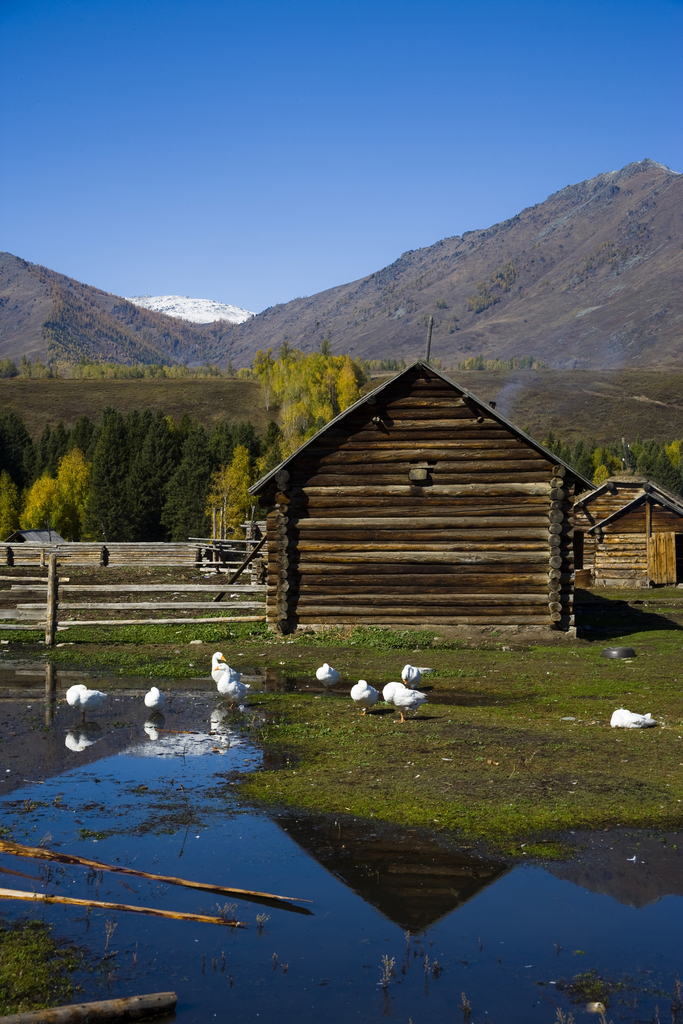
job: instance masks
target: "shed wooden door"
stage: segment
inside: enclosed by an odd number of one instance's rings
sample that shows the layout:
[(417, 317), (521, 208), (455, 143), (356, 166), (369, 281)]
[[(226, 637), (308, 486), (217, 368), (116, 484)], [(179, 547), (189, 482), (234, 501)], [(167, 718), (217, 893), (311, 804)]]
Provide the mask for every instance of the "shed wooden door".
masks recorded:
[(675, 532), (659, 532), (652, 535), (650, 539), (650, 562), (649, 573), (650, 577), (655, 584), (676, 584), (676, 553)]

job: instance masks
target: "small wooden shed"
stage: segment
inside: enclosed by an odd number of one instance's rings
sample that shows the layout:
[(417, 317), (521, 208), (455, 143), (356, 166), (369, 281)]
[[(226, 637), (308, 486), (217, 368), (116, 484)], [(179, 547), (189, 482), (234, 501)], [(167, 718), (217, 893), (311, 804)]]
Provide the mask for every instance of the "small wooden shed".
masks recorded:
[(570, 514), (576, 493), (591, 487), (588, 482), (483, 401), (424, 361), (418, 361), (348, 408), (250, 489), (267, 509), (267, 622), (286, 633), (300, 626), (350, 625), (419, 626), (524, 624), (568, 628), (573, 626), (573, 553)]
[(3, 543), (35, 543), (44, 544), (65, 543), (64, 539), (54, 530), (49, 529), (41, 530), (25, 530), (21, 529), (13, 532)]
[(675, 584), (683, 582), (683, 499), (643, 477), (625, 475), (611, 478), (578, 500), (574, 506), (574, 540), (576, 569), (592, 570), (593, 585), (620, 587), (648, 587), (652, 584)]

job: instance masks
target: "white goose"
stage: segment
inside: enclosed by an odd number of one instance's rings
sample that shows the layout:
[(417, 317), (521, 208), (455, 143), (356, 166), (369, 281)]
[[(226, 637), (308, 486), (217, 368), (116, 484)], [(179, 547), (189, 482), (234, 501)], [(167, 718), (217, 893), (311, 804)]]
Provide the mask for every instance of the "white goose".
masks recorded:
[(377, 702), (379, 698), (379, 692), (373, 687), (368, 684), (366, 680), (360, 680), (351, 688), (350, 695), (354, 702), (363, 708), (362, 715), (365, 715), (368, 709), (372, 708)]
[(420, 669), (409, 664), (406, 664), (402, 671), (402, 679), (406, 687), (410, 689), (417, 689), (421, 680), (421, 673)]
[(213, 679), (217, 684), (221, 675), (225, 670), (227, 663), (225, 658), (222, 652), (215, 652), (212, 657), (212, 667), (211, 674)]
[(327, 687), (336, 685), (340, 677), (338, 672), (328, 664), (324, 663), (316, 672), (316, 676), (317, 680), (323, 683)]
[(231, 708), (237, 702), (242, 700), (250, 688), (249, 684), (241, 683), (241, 673), (230, 667), (221, 653), (217, 652), (213, 657), (213, 664), (212, 675), (217, 684), (217, 691), (231, 700)]
[(144, 698), (144, 703), (146, 707), (156, 711), (159, 711), (165, 707), (166, 703), (166, 698), (157, 687), (153, 686), (146, 694)]
[(653, 719), (650, 713), (643, 715), (631, 712), (623, 708), (615, 711), (612, 716), (610, 723), (611, 727), (616, 727), (632, 729), (637, 728), (646, 728), (658, 725), (657, 721)]
[(393, 703), (393, 696), (394, 692), (397, 688), (404, 689), (404, 683), (392, 681), (386, 684), (382, 691), (383, 700), (388, 703)]
[(390, 700), (398, 710), (401, 716), (401, 722), (405, 723), (404, 711), (417, 711), (427, 700), (427, 695), (417, 690), (410, 689), (404, 685), (397, 685), (394, 689)]
[(77, 684), (67, 689), (66, 698), (67, 702), (70, 706), (81, 709), (82, 713), (82, 720), (85, 721), (85, 716), (86, 710), (91, 711), (97, 709), (103, 702), (106, 698), (106, 694), (98, 690), (90, 690), (83, 684)]

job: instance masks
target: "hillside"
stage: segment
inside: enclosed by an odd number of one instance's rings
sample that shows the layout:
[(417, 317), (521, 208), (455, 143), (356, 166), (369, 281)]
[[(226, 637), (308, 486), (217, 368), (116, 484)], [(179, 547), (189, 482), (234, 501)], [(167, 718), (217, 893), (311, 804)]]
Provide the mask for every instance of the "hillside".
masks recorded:
[(22, 355), (47, 363), (54, 360), (76, 361), (82, 357), (126, 363), (186, 363), (199, 365), (225, 358), (225, 339), (233, 325), (221, 322), (208, 325), (189, 322), (151, 310), (143, 309), (129, 301), (6, 253), (0, 253), (0, 359), (11, 358), (18, 363)]
[[(485, 401), (495, 401), (497, 410), (542, 442), (550, 431), (567, 443), (592, 439), (604, 444), (625, 437), (629, 442), (638, 437), (660, 441), (683, 438), (683, 370), (629, 370), (595, 371), (546, 369), (538, 371), (455, 371), (448, 374)], [(387, 375), (374, 378), (364, 391), (387, 379)]]
[(251, 420), (259, 433), (264, 433), (269, 421), (277, 418), (277, 409), (266, 410), (261, 397), (261, 386), (258, 382), (218, 377), (174, 379), (102, 380), (27, 379), (19, 377), (10, 379), (0, 379), (0, 409), (4, 412), (16, 412), (22, 416), (32, 437), (36, 440), (46, 424), (53, 426), (61, 419), (69, 429), (83, 413), (97, 422), (104, 406), (111, 406), (125, 414), (146, 408), (159, 409), (179, 421), (184, 413), (200, 421), (209, 432), (218, 421)]
[(307, 351), (317, 348), (324, 337), (331, 339), (333, 352), (369, 358), (415, 358), (423, 353), (428, 315), (435, 317), (432, 351), (448, 367), (479, 351), (489, 358), (531, 354), (558, 368), (676, 365), (683, 352), (683, 176), (653, 161), (646, 160), (565, 188), (501, 224), (441, 240), (432, 246), (405, 253), (391, 265), (358, 281), (273, 307), (234, 329), (226, 354), (238, 366), (251, 359), (258, 348), (279, 347), (283, 339)]
[[(629, 442), (639, 436), (664, 442), (683, 437), (683, 370), (549, 371), (459, 371), (452, 376), (486, 401), (496, 400), (498, 409), (541, 441), (550, 430), (567, 442), (595, 438), (600, 444), (626, 436)], [(32, 436), (37, 439), (46, 423), (54, 426), (61, 418), (69, 428), (82, 413), (97, 421), (103, 406), (110, 405), (126, 414), (134, 409), (161, 409), (178, 420), (185, 411), (211, 429), (218, 420), (251, 420), (261, 434), (271, 418), (278, 419), (277, 408), (266, 411), (259, 384), (253, 381), (213, 378), (122, 380), (35, 380), (16, 378), (0, 380), (0, 409), (21, 413)], [(375, 377), (363, 390), (375, 388), (384, 378)]]

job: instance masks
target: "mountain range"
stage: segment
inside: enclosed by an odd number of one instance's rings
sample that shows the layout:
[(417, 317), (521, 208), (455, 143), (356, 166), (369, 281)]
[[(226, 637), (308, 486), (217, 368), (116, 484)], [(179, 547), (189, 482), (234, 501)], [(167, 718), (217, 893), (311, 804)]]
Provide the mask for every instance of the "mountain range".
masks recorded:
[(434, 316), (432, 352), (448, 368), (474, 354), (503, 359), (530, 354), (556, 368), (606, 368), (675, 365), (683, 350), (683, 176), (654, 161), (644, 160), (563, 189), (502, 223), (442, 240), (430, 246), (405, 253), (391, 265), (354, 282), (268, 309), (235, 329), (231, 345), (249, 357), (259, 348), (276, 347), (283, 341), (306, 350), (315, 349), (323, 338), (330, 338), (333, 352), (347, 352), (366, 358), (416, 358), (424, 353), (427, 317)]
[(241, 323), (195, 323), (149, 309), (11, 255), (0, 253), (0, 358), (76, 359), (83, 356), (129, 362), (180, 362), (248, 366), (259, 348), (279, 348), (283, 341), (310, 352), (328, 338), (334, 353), (348, 352), (364, 359), (411, 359), (423, 354), (429, 316), (434, 318), (432, 353), (448, 368), (480, 352), (489, 359), (531, 355), (557, 369), (672, 367), (680, 362), (683, 345), (683, 176), (648, 158), (563, 189), (500, 224), (443, 239), (428, 247), (406, 252), (392, 264), (359, 280), (266, 309)]

